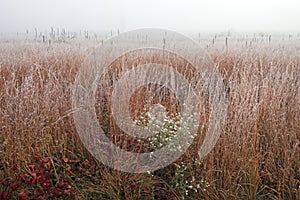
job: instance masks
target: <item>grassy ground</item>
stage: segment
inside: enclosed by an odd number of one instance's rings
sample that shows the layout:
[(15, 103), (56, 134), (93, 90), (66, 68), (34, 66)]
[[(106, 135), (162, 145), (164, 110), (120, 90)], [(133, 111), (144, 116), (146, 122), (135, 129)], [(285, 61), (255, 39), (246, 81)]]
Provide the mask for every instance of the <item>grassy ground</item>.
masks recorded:
[[(203, 115), (203, 128), (198, 131), (199, 137), (182, 157), (168, 167), (154, 172), (142, 174), (130, 174), (116, 171), (105, 166), (93, 158), (81, 143), (74, 124), (71, 98), (74, 82), (79, 68), (83, 60), (92, 50), (88, 45), (72, 43), (55, 43), (50, 45), (31, 41), (1, 40), (0, 49), (0, 199), (53, 199), (57, 198), (74, 199), (203, 199), (300, 199), (300, 52), (298, 43), (268, 45), (257, 43), (249, 47), (232, 45), (226, 48), (216, 45), (206, 46), (207, 50), (224, 78), (228, 91), (229, 106), (224, 131), (213, 150), (202, 160), (197, 160), (197, 151), (201, 145), (201, 136), (206, 134), (206, 114)], [(107, 128), (113, 141), (120, 134), (114, 124), (106, 119), (102, 122), (112, 126)]]

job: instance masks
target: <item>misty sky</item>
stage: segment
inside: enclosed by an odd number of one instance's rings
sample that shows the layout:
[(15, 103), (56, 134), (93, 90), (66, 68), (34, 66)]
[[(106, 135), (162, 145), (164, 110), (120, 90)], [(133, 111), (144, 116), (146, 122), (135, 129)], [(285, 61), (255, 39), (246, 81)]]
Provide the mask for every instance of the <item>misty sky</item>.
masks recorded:
[(126, 31), (139, 28), (151, 27), (168, 29), (187, 32), (192, 31), (205, 31), (209, 32), (234, 30), (235, 31), (249, 31), (253, 32), (260, 31), (293, 32), (300, 32), (300, 0), (0, 0), (0, 33), (5, 33), (26, 32), (26, 29), (33, 30), (35, 27), (42, 31), (48, 30), (52, 27), (59, 28), (66, 28), (72, 31), (86, 30), (99, 32), (120, 29), (120, 31)]

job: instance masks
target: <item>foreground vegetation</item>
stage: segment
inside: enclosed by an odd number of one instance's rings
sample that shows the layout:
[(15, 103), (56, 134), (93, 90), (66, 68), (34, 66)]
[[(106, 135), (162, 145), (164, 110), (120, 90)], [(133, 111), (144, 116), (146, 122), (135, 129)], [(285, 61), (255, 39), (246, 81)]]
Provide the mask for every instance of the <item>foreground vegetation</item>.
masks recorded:
[[(76, 131), (72, 114), (77, 111), (72, 109), (72, 98), (73, 85), (79, 68), (84, 59), (92, 50), (92, 45), (73, 43), (56, 43), (48, 44), (32, 41), (1, 40), (0, 47), (0, 199), (53, 199), (57, 198), (74, 199), (273, 199), (300, 199), (300, 71), (299, 42), (283, 44), (279, 41), (274, 44), (256, 43), (251, 46), (235, 45), (225, 47), (217, 44), (205, 46), (223, 77), (228, 91), (229, 106), (224, 131), (211, 153), (202, 160), (198, 160), (197, 152), (207, 129), (206, 122), (208, 113), (204, 112), (202, 121), (203, 125), (198, 131), (199, 137), (182, 157), (166, 168), (143, 174), (132, 174), (120, 172), (107, 167), (93, 158), (82, 144)], [(119, 137), (121, 133), (110, 120), (109, 111), (105, 119), (100, 118), (110, 137), (116, 143), (125, 140)], [(104, 110), (98, 109), (98, 114), (103, 114)], [(137, 104), (142, 102), (135, 100)]]

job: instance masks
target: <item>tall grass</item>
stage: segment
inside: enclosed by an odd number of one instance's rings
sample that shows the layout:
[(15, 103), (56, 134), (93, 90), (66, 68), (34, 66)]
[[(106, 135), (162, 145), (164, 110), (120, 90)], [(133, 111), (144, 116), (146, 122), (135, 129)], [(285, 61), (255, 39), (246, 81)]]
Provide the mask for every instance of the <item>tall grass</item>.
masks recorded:
[[(80, 65), (91, 49), (69, 44), (57, 44), (50, 46), (44, 44), (28, 42), (1, 41), (0, 49), (0, 182), (9, 177), (13, 179), (17, 173), (31, 174), (30, 167), (34, 162), (36, 155), (50, 159), (54, 177), (51, 184), (56, 185), (62, 179), (67, 179), (75, 190), (77, 199), (179, 199), (183, 197), (187, 199), (300, 199), (300, 59), (298, 45), (268, 46), (262, 45), (255, 48), (233, 47), (229, 44), (225, 50), (217, 45), (208, 48), (209, 53), (223, 77), (228, 92), (229, 106), (224, 131), (213, 150), (206, 158), (200, 161), (197, 158), (197, 152), (207, 131), (207, 112), (202, 115), (203, 128), (198, 131), (199, 137), (182, 157), (172, 165), (149, 174), (129, 174), (113, 170), (96, 161), (83, 146), (77, 134), (72, 115), (77, 110), (72, 110), (71, 100), (74, 82)], [(113, 64), (98, 88), (99, 103), (96, 107), (100, 122), (115, 143), (126, 140), (126, 144), (133, 142), (121, 132), (111, 118), (109, 103), (113, 80), (118, 78), (124, 60), (120, 59)], [(147, 95), (151, 95), (155, 87), (145, 87), (136, 93), (131, 102), (132, 113), (143, 108)], [(162, 89), (159, 94), (165, 94), (168, 98), (161, 96), (152, 102), (161, 101), (172, 111), (177, 104), (173, 94)], [(191, 71), (184, 67), (182, 61), (175, 62), (175, 58), (171, 56), (168, 61), (174, 64), (181, 73), (188, 75)], [(138, 62), (139, 64), (147, 62), (147, 58), (142, 56), (138, 59), (134, 58), (125, 62), (131, 63)], [(33, 189), (27, 187), (30, 197), (34, 198)], [(17, 195), (22, 189), (11, 191), (11, 196)], [(159, 55), (152, 55), (152, 59), (160, 61)], [(6, 190), (4, 186), (0, 184), (0, 192)]]

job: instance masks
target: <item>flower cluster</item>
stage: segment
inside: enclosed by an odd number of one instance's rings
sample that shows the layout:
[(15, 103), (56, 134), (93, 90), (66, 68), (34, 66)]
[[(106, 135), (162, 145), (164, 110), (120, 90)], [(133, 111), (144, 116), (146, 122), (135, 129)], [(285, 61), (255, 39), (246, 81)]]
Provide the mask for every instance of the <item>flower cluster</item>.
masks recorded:
[[(172, 182), (175, 186), (175, 188), (179, 188), (183, 195), (185, 196), (189, 196), (191, 192), (199, 193), (200, 191), (205, 192), (210, 186), (209, 182), (201, 178), (202, 179), (195, 178), (195, 176), (188, 173), (188, 169), (192, 167), (190, 163), (186, 164), (183, 162), (179, 162), (181, 163), (174, 163), (175, 167), (175, 174), (173, 178), (172, 177)], [(195, 161), (194, 165), (198, 166), (200, 165), (200, 161)]]
[(177, 113), (168, 115), (165, 107), (160, 104), (157, 104), (149, 109), (145, 106), (143, 110), (139, 116), (135, 121), (136, 125), (142, 126), (148, 129), (148, 131), (152, 132), (154, 136), (148, 137), (146, 141), (140, 139), (137, 141), (144, 144), (148, 142), (150, 150), (155, 150), (169, 144), (170, 148), (169, 151), (178, 151), (182, 152), (184, 150), (182, 145), (172, 142), (175, 137), (181, 133), (184, 138), (194, 139), (195, 135), (191, 133), (196, 132), (198, 126), (196, 114), (198, 113), (185, 114)]

